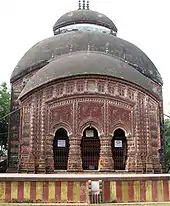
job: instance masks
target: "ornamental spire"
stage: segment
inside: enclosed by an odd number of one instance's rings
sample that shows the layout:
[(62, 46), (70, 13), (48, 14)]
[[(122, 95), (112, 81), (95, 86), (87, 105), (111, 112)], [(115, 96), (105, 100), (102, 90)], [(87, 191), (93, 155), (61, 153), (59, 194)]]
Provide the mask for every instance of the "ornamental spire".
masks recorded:
[(89, 10), (89, 0), (87, 0), (87, 3), (86, 0), (79, 0), (78, 3), (78, 10), (82, 10), (81, 9), (85, 10), (85, 9)]
[(81, 0), (79, 0), (79, 6), (78, 10), (81, 10)]
[(85, 10), (85, 0), (83, 0), (83, 10)]
[(86, 7), (88, 11), (89, 9), (89, 0), (87, 0), (87, 4)]

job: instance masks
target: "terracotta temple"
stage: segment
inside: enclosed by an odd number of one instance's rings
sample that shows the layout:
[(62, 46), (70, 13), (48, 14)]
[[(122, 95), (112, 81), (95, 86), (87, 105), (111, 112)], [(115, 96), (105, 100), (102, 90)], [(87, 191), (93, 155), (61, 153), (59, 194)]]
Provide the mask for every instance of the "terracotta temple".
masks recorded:
[(162, 94), (162, 79), (157, 69), (150, 59), (139, 48), (127, 41), (117, 37), (117, 28), (109, 17), (89, 9), (89, 2), (79, 2), (79, 9), (69, 12), (60, 17), (53, 26), (54, 36), (48, 38), (39, 42), (26, 52), (15, 68), (10, 79), (12, 88), (11, 99), (11, 116), (9, 124), (9, 131), (8, 172), (33, 173), (54, 173), (58, 171), (72, 171), (81, 172), (85, 171), (122, 172), (161, 172), (164, 165), (163, 107)]

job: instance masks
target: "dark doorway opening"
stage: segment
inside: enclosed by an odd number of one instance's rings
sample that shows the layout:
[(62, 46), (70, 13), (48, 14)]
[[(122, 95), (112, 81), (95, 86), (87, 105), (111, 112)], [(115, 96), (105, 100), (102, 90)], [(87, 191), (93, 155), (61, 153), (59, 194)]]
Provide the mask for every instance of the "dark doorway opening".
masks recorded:
[(81, 144), (82, 163), (83, 170), (98, 170), (98, 165), (100, 153), (100, 141), (98, 135), (98, 133), (96, 129), (92, 127), (89, 127), (84, 130), (82, 139)]
[(127, 142), (124, 131), (121, 129), (117, 129), (116, 131), (115, 129), (114, 135), (112, 141), (112, 155), (114, 163), (114, 169), (117, 170), (125, 170), (126, 165), (127, 153)]
[(67, 132), (65, 129), (61, 128), (56, 131), (55, 136), (53, 142), (53, 147), (54, 163), (54, 169), (57, 170), (67, 170), (67, 165), (69, 149), (69, 142)]

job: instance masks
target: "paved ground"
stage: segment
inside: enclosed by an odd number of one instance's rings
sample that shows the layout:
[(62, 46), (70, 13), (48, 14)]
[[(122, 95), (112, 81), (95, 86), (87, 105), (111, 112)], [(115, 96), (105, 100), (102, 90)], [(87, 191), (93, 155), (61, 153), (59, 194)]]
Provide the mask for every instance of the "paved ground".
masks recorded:
[(35, 204), (31, 203), (21, 203), (23, 204), (19, 203), (0, 203), (0, 206), (46, 206), (44, 205), (51, 206), (129, 206), (127, 205), (136, 206), (170, 206), (170, 202), (168, 203), (118, 203), (120, 204), (114, 203), (98, 204), (89, 204), (91, 205), (87, 204), (56, 204), (50, 203), (46, 204), (40, 203), (42, 204), (38, 203)]

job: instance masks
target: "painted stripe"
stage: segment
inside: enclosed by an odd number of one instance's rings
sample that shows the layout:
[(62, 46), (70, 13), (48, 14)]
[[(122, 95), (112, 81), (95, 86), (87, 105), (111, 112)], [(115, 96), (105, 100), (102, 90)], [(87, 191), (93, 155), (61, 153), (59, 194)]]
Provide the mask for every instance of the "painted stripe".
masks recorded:
[(11, 182), (11, 200), (15, 200), (14, 201), (18, 199), (18, 182)]
[[(19, 201), (28, 200), (48, 202), (61, 202), (61, 195), (62, 194), (62, 202), (87, 202), (88, 198), (88, 182), (62, 182), (62, 186), (61, 185), (61, 182), (36, 182), (38, 183), (32, 182), (0, 182), (0, 201), (6, 200), (4, 201), (9, 202), (12, 200), (17, 200)], [(170, 197), (170, 180), (158, 180), (156, 181), (146, 181), (146, 183), (143, 181), (111, 181), (112, 182), (106, 181), (104, 183), (104, 197), (107, 198), (109, 197), (109, 201), (117, 200), (117, 202), (129, 202), (134, 200), (135, 201), (149, 201), (147, 202), (156, 201), (161, 202), (165, 201), (169, 201)], [(106, 191), (109, 191), (109, 196), (106, 195)], [(63, 192), (61, 194), (61, 187)], [(57, 198), (55, 197), (57, 193)]]
[(0, 198), (1, 202), (3, 200), (5, 200), (5, 182), (0, 182)]
[(24, 182), (24, 200), (30, 200), (30, 182)]
[(140, 201), (140, 181), (134, 181), (134, 201), (137, 201), (135, 202)]
[(6, 182), (5, 185), (5, 198), (6, 202), (10, 202), (11, 200), (11, 182)]
[(158, 194), (157, 187), (157, 181), (152, 181), (152, 201), (157, 202), (158, 201), (157, 194)]
[(48, 181), (44, 181), (46, 182), (43, 182), (43, 202), (48, 202), (49, 192), (49, 188)]
[(36, 200), (36, 182), (31, 182), (30, 193), (30, 198), (34, 203)]
[(68, 197), (67, 196), (68, 186), (68, 182), (64, 181), (65, 182), (61, 182), (61, 201), (63, 202), (67, 202)]
[(41, 202), (43, 199), (43, 182), (41, 182), (37, 181), (36, 184), (36, 201), (40, 202), (39, 201)]
[(133, 202), (134, 200), (134, 188), (133, 181), (129, 181), (128, 184), (128, 192), (127, 190), (128, 196), (128, 202)]
[(146, 185), (145, 181), (140, 181), (140, 200), (141, 202), (145, 202), (146, 200), (146, 188), (145, 183)]
[(110, 201), (110, 181), (104, 181), (104, 201), (107, 201), (105, 202)]
[(128, 181), (123, 181), (122, 184), (122, 201), (124, 202), (128, 202)]
[(169, 197), (169, 201), (170, 199), (170, 180), (168, 180), (168, 185)]
[(152, 200), (152, 181), (146, 181), (146, 200), (147, 202), (151, 202)]
[(116, 201), (116, 182), (115, 181), (111, 181), (110, 184), (110, 200), (112, 201)]
[(160, 202), (164, 201), (164, 196), (163, 185), (163, 181), (162, 180), (158, 180), (157, 182), (158, 194), (158, 201)]
[(24, 199), (24, 182), (18, 182), (18, 198), (19, 202), (22, 202)]
[(73, 202), (74, 198), (73, 196), (74, 190), (73, 191), (74, 186), (73, 188), (73, 183), (74, 182), (70, 181), (68, 183), (68, 195), (67, 193), (68, 197), (68, 201)]
[(122, 182), (121, 181), (117, 181), (116, 184), (116, 195), (117, 199), (116, 197), (117, 201), (118, 202), (122, 202)]
[(74, 182), (74, 201), (76, 202), (80, 202), (80, 182)]
[(56, 202), (61, 202), (61, 182), (56, 182), (55, 185), (55, 198)]
[(80, 202), (81, 202), (85, 203), (87, 199), (86, 198), (86, 194), (87, 196), (86, 191), (87, 193), (86, 188), (86, 182), (80, 182)]
[(169, 193), (168, 184), (168, 180), (164, 180), (163, 182), (164, 194), (164, 201), (169, 201)]
[(49, 201), (51, 202), (55, 202), (55, 182), (49, 182)]
[(103, 180), (102, 189), (102, 199), (104, 202), (104, 182)]
[[(86, 199), (88, 203), (89, 201), (89, 193), (88, 184), (88, 180), (86, 183)], [(103, 193), (102, 194), (103, 196)]]

